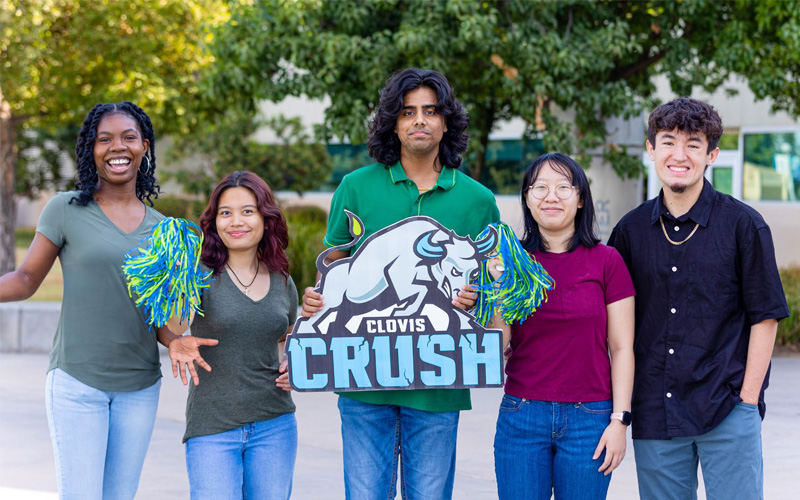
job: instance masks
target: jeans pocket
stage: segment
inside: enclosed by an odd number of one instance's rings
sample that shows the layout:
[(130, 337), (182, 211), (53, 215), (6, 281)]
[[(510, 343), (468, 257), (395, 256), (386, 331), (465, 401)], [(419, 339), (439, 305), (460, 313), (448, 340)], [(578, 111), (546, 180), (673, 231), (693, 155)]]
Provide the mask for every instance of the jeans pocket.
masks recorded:
[(613, 408), (613, 402), (610, 400), (603, 401), (589, 402), (584, 402), (580, 404), (579, 408), (586, 413), (591, 414), (604, 414), (611, 415)]
[(500, 405), (500, 411), (518, 411), (523, 403), (523, 399), (512, 396), (506, 394), (504, 395)]

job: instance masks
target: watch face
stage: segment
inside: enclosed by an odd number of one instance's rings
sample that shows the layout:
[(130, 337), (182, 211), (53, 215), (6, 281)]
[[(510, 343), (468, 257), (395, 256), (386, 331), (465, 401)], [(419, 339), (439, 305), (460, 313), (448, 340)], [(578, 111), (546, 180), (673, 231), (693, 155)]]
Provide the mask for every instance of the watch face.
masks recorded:
[(622, 413), (622, 423), (627, 426), (631, 425), (632, 419), (632, 415), (630, 412), (624, 411)]

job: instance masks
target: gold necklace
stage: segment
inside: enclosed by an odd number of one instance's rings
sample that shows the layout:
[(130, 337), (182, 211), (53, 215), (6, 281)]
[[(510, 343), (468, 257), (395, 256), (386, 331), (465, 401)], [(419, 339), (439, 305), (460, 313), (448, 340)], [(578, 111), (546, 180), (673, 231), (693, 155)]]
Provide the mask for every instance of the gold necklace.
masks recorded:
[(674, 241), (670, 239), (666, 230), (665, 225), (663, 221), (663, 216), (660, 216), (659, 218), (661, 225), (662, 230), (668, 242), (675, 246), (681, 245), (688, 241), (695, 233), (699, 227), (699, 223), (696, 223), (695, 227), (687, 237), (683, 240), (679, 242)]

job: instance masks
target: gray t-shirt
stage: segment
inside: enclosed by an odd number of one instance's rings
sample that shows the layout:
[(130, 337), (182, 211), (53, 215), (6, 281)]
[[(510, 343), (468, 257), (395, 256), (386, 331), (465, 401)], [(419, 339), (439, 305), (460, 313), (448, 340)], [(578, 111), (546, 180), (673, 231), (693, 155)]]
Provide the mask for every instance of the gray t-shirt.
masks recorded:
[(296, 411), (290, 393), (276, 387), (275, 381), (279, 374), (279, 361), (278, 342), (296, 320), (298, 299), (297, 290), (291, 278), (285, 279), (280, 273), (270, 272), (270, 289), (265, 297), (256, 301), (245, 295), (236, 287), (225, 271), (214, 275), (214, 280), (204, 292), (202, 298), (203, 316), (196, 315), (191, 326), (191, 334), (198, 337), (218, 339), (220, 344), (201, 348), (201, 354), (213, 371), (197, 370), (200, 380), (199, 386), (190, 385), (186, 409), (186, 431), (183, 442), (193, 437), (220, 433), (254, 422), (267, 420)]
[(49, 370), (59, 368), (85, 384), (103, 391), (136, 391), (152, 386), (161, 376), (156, 331), (147, 325), (143, 311), (136, 307), (129, 295), (121, 267), (126, 253), (139, 246), (140, 242), (150, 236), (153, 226), (163, 219), (163, 215), (147, 206), (141, 225), (131, 233), (125, 233), (110, 220), (93, 200), (86, 207), (70, 200), (79, 193), (72, 191), (59, 193), (47, 203), (38, 222), (37, 231), (60, 248), (59, 257), (63, 273), (64, 289), (60, 318), (51, 352)]

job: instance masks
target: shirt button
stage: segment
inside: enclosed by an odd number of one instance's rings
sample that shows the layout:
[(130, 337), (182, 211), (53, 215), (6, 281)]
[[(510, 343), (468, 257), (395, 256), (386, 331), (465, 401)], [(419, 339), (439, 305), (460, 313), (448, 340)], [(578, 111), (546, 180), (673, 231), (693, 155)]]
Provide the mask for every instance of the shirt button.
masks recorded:
[(679, 231), (680, 227), (679, 229), (679, 226), (674, 226), (674, 231), (677, 231), (675, 232)]
[(674, 266), (670, 269), (674, 272), (678, 271), (677, 270), (677, 267), (675, 266)]
[(408, 184), (409, 186), (413, 184), (412, 181), (408, 181)]
[(672, 397), (672, 393), (671, 392), (667, 392), (666, 395), (667, 398), (671, 398)]
[(672, 308), (670, 309), (671, 313), (675, 314), (676, 313), (676, 309), (674, 308)]
[(669, 354), (674, 354), (674, 349), (669, 349)]

